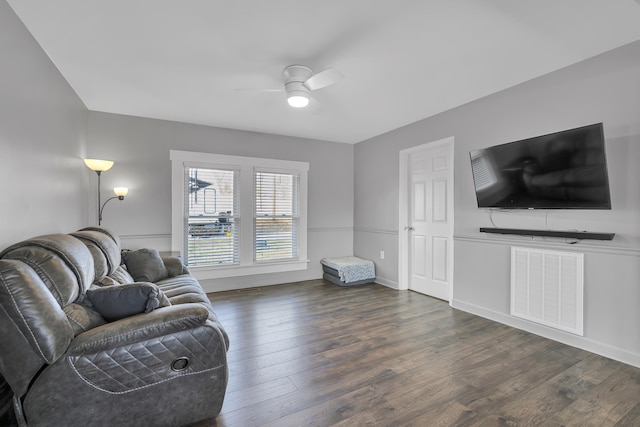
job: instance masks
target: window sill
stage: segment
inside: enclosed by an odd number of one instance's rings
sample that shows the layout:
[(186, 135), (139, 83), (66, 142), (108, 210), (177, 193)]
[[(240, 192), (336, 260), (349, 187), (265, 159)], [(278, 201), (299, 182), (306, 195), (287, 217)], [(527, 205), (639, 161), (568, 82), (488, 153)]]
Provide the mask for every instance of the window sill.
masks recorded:
[(310, 260), (303, 261), (284, 262), (264, 264), (257, 264), (242, 266), (222, 266), (212, 267), (208, 266), (196, 267), (188, 267), (191, 273), (197, 280), (203, 280), (254, 275), (295, 271), (306, 270)]

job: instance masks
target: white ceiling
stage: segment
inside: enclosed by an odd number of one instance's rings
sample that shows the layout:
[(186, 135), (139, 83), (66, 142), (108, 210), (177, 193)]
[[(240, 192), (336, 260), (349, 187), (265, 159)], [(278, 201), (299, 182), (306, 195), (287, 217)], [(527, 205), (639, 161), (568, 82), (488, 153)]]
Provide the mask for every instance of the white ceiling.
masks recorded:
[[(633, 0), (315, 0), (108, 0), (7, 0), (90, 111), (91, 110), (348, 143), (359, 142), (634, 41), (640, 40), (640, 5)], [(312, 92), (313, 101), (310, 107), (299, 111), (288, 106), (283, 93), (236, 91), (240, 88), (282, 88), (282, 70), (289, 64), (305, 64), (317, 72), (332, 66), (340, 70), (347, 78), (332, 86)]]

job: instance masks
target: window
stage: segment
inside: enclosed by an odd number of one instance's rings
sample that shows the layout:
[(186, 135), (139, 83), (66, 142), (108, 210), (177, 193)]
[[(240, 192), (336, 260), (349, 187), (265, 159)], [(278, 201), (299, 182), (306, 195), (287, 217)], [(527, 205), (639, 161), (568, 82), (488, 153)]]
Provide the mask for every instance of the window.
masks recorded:
[(232, 170), (189, 167), (185, 167), (186, 176), (184, 180), (186, 187), (184, 200), (187, 213), (186, 248), (184, 258), (188, 266), (215, 265), (234, 265), (239, 263), (239, 218), (234, 215), (237, 211), (237, 171)]
[(256, 171), (254, 175), (255, 179), (255, 201), (254, 224), (255, 242), (254, 258), (256, 262), (277, 260), (296, 259), (298, 254), (299, 217), (297, 204), (298, 182), (298, 177), (290, 173), (277, 173)]
[(196, 276), (201, 279), (301, 270), (307, 268), (306, 249), (306, 200), (308, 163), (188, 152), (172, 150), (172, 250), (180, 252), (185, 262)]

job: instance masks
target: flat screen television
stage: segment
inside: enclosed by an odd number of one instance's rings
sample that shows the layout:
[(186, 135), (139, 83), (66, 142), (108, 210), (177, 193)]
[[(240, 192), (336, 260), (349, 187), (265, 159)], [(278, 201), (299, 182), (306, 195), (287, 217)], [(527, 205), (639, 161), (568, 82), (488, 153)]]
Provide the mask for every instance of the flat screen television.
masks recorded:
[(611, 209), (610, 195), (604, 143), (603, 123), (591, 125), (494, 146), (470, 152), (471, 163), (478, 208), (529, 209)]

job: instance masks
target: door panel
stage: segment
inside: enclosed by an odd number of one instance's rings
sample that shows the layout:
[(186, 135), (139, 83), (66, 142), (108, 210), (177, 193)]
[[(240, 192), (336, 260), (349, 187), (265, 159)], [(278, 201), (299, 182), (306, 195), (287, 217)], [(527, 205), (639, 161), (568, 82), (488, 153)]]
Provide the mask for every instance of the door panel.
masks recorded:
[(447, 273), (448, 259), (447, 252), (447, 238), (433, 237), (433, 272), (432, 279), (437, 281), (446, 282), (447, 280)]
[(425, 182), (416, 182), (413, 186), (413, 190), (414, 204), (413, 209), (414, 217), (414, 221), (426, 221), (426, 215)]
[(445, 144), (411, 153), (409, 157), (409, 183), (411, 187), (409, 205), (409, 225), (407, 229), (409, 235), (409, 289), (449, 301), (451, 292), (450, 276), (452, 258), (451, 253), (453, 242), (453, 194), (450, 149), (449, 144)]
[(414, 266), (413, 273), (414, 277), (418, 280), (426, 280), (427, 278), (426, 273), (427, 275), (426, 264), (422, 260), (426, 259), (427, 253), (427, 239), (423, 236), (413, 236), (412, 253), (412, 263)]
[(433, 213), (433, 222), (447, 222), (447, 183), (446, 179), (439, 178), (433, 181), (433, 201), (432, 205)]

